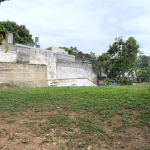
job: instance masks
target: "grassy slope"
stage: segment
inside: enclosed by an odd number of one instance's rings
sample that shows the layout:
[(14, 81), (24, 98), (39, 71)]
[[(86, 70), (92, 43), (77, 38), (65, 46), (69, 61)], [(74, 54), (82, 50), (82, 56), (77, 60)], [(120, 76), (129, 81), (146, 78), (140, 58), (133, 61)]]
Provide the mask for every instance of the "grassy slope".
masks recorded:
[[(149, 110), (150, 112), (150, 86), (131, 86), (115, 87), (111, 86), (109, 87), (56, 87), (34, 88), (26, 88), (4, 89), (0, 89), (0, 111), (5, 110), (15, 111), (19, 111), (23, 110), (27, 108), (45, 109), (52, 110), (56, 109), (58, 107), (63, 110), (74, 110), (78, 111), (85, 110), (94, 114), (98, 114), (105, 118), (114, 116), (117, 112), (123, 109), (133, 109), (142, 112), (141, 117), (144, 115), (143, 119), (150, 118)], [(150, 122), (146, 121), (145, 124), (150, 125)]]
[[(103, 128), (103, 122), (107, 121), (111, 127), (113, 117), (116, 115), (124, 115), (124, 112), (128, 112), (125, 110), (137, 112), (135, 118), (131, 120), (130, 116), (122, 118), (122, 122), (124, 123), (124, 126), (133, 126), (140, 127), (145, 126), (150, 127), (150, 86), (146, 85), (138, 85), (136, 86), (123, 86), (91, 87), (56, 87), (34, 88), (22, 88), (4, 89), (0, 89), (0, 111), (9, 111), (13, 112), (17, 111), (22, 112), (26, 110), (33, 109), (37, 112), (45, 110), (52, 111), (57, 111), (58, 113), (50, 116), (49, 118), (50, 124), (43, 130), (47, 130), (52, 127), (59, 127), (59, 126), (63, 127), (75, 125), (80, 128), (83, 134), (82, 136), (88, 136), (86, 134), (91, 134), (95, 132), (100, 132), (105, 133), (105, 130)], [(66, 112), (75, 112), (79, 115), (75, 119), (71, 119)], [(84, 142), (78, 144), (79, 147), (85, 146), (85, 139)], [(107, 134), (108, 137), (112, 138), (112, 135)]]

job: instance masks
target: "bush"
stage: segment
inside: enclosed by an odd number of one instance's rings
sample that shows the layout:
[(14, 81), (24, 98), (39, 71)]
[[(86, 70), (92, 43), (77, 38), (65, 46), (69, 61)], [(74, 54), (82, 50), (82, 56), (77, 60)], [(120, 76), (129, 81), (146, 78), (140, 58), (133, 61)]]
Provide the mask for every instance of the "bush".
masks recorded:
[(105, 85), (110, 85), (112, 81), (113, 80), (109, 78), (105, 78), (104, 81)]
[(126, 77), (124, 77), (123, 84), (126, 85), (132, 85), (132, 81), (130, 80)]

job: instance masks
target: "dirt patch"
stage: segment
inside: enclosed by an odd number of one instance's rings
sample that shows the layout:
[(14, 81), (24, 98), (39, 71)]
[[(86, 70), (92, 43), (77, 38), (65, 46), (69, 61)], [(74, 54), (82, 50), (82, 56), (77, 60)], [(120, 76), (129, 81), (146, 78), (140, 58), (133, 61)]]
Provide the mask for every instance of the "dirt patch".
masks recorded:
[(17, 87), (15, 85), (7, 83), (1, 83), (0, 81), (0, 88), (12, 88)]
[[(1, 122), (0, 123), (0, 150), (75, 150), (79, 149), (88, 150), (103, 150), (108, 149), (112, 150), (119, 149), (125, 149), (129, 150), (131, 149), (136, 150), (136, 149), (140, 150), (141, 149), (150, 147), (150, 128), (146, 127), (140, 127), (136, 126), (136, 122), (132, 123), (132, 120), (135, 120), (136, 112), (122, 112), (114, 117), (111, 121), (107, 121), (103, 123), (103, 131), (105, 132), (98, 131), (91, 133), (85, 132), (82, 130), (82, 126), (78, 126), (78, 120), (76, 120), (78, 114), (75, 112), (67, 112), (70, 119), (75, 120), (77, 122), (63, 124), (57, 126), (56, 124), (50, 122), (50, 117), (58, 114), (58, 111), (51, 111), (51, 112), (44, 110), (27, 110), (23, 112), (1, 112), (0, 117)], [(59, 124), (60, 120), (56, 120)], [(57, 119), (62, 119), (61, 117)]]
[(147, 150), (147, 148), (150, 149), (150, 140), (149, 142), (150, 136), (150, 128), (146, 127), (140, 127), (136, 119), (136, 116), (138, 116), (138, 112), (131, 110), (124, 110), (120, 112), (114, 117), (113, 116), (112, 122), (106, 121), (104, 127), (103, 127), (106, 132), (112, 139), (113, 140), (109, 143), (114, 146), (114, 149), (123, 149), (144, 150), (142, 149)]

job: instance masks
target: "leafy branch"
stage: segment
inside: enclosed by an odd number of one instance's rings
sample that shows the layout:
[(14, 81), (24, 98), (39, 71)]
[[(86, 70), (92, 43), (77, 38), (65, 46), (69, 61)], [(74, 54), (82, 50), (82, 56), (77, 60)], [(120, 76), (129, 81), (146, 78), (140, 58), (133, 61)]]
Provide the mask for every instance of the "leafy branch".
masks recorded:
[[(6, 40), (5, 41), (4, 35), (5, 34), (8, 34), (8, 32), (0, 23), (0, 45), (3, 45), (6, 51), (4, 52), (8, 52), (9, 47)], [(4, 34), (3, 34), (3, 33), (4, 33)]]

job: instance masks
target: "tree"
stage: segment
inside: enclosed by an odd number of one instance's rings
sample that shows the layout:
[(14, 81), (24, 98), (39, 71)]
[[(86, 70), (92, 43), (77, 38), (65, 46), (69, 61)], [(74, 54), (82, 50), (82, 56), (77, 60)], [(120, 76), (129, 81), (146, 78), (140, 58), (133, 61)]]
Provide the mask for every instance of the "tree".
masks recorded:
[(3, 45), (5, 47), (6, 51), (4, 52), (7, 52), (9, 47), (8, 46), (4, 36), (8, 33), (6, 29), (0, 24), (0, 45)]
[(100, 71), (102, 71), (103, 73), (103, 71), (108, 75), (109, 74), (109, 70), (110, 70), (112, 66), (110, 60), (111, 62), (110, 56), (106, 53), (101, 54), (103, 55), (98, 56), (98, 60), (100, 63)]
[(53, 47), (49, 47), (45, 50), (50, 50), (51, 52), (52, 48)]
[(112, 83), (112, 79), (106, 78), (104, 80), (105, 85), (110, 85)]
[(143, 67), (145, 68), (141, 68), (136, 71), (137, 81), (140, 82), (146, 82), (150, 81), (150, 67)]
[(137, 81), (140, 82), (145, 82), (150, 81), (150, 66), (148, 64), (149, 59), (150, 61), (150, 57), (145, 55), (139, 55), (137, 58), (136, 62), (136, 66), (137, 70), (136, 71)]
[(25, 25), (20, 25), (20, 26), (15, 23), (16, 22), (8, 21), (3, 21), (1, 22), (0, 21), (0, 25), (1, 23), (5, 29), (7, 29), (7, 31), (12, 32), (14, 37), (13, 39), (13, 43), (25, 44), (34, 43), (33, 38), (32, 40), (32, 36), (29, 31), (29, 30), (26, 29)]
[(132, 37), (131, 37), (125, 41), (123, 41), (122, 37), (118, 37), (120, 38), (116, 38), (114, 43), (111, 45), (109, 47), (108, 51), (100, 56), (98, 58), (101, 63), (102, 67), (104, 67), (105, 71), (109, 78), (113, 79), (118, 78), (120, 81), (122, 85), (125, 76), (125, 72), (126, 73), (134, 67), (137, 54), (139, 51), (139, 45), (138, 45), (136, 40)]
[(1, 3), (2, 2), (7, 1), (5, 0), (0, 0), (0, 5)]
[(143, 55), (139, 55), (137, 58), (136, 63), (137, 68), (141, 68), (148, 67), (148, 60), (150, 60), (150, 56)]
[(76, 47), (72, 47), (72, 45), (70, 48), (64, 47), (59, 47), (61, 48), (68, 52), (68, 54), (76, 56), (78, 55), (78, 51)]
[(0, 0), (0, 3), (5, 1), (7, 0)]
[(8, 33), (7, 32), (0, 23), (0, 43), (1, 45), (4, 40), (5, 40), (4, 35), (4, 34)]

